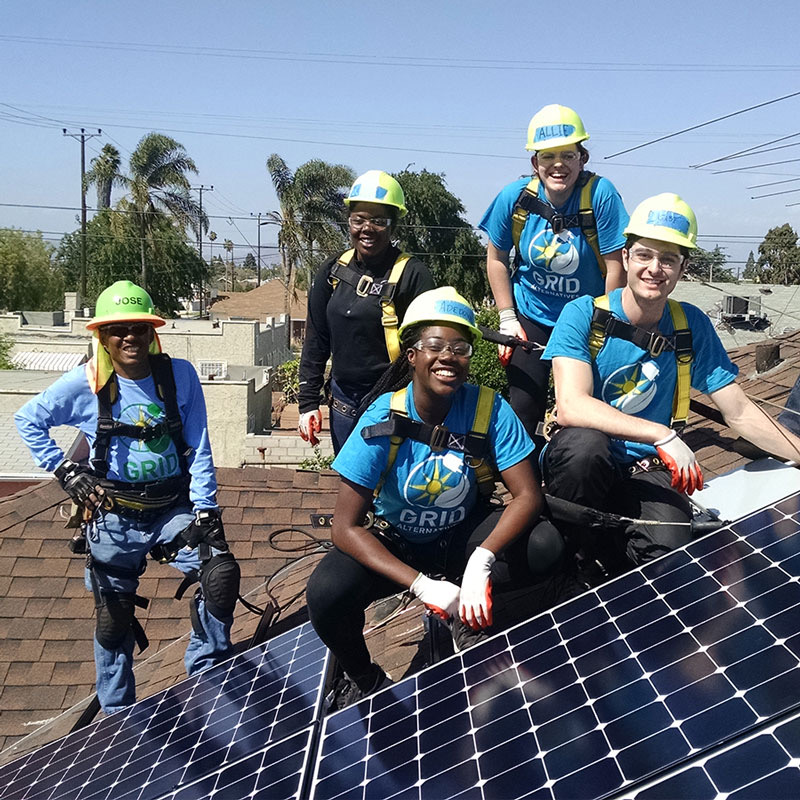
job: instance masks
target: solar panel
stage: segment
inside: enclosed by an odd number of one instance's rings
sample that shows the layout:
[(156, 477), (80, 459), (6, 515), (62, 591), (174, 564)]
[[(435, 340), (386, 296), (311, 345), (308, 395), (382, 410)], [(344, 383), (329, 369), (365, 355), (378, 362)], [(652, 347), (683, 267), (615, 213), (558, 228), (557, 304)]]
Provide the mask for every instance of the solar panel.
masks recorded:
[(494, 637), (327, 719), (311, 790), (314, 800), (342, 797), (385, 798), (600, 798), (615, 795), (800, 705), (800, 493)]
[(308, 623), (120, 712), (48, 745), (0, 769), (0, 795), (6, 800), (43, 800), (56, 797), (60, 800), (152, 800), (166, 796), (184, 799), (193, 796), (187, 786), (207, 777), (226, 781), (244, 763), (259, 763), (257, 784), (299, 782), (306, 756), (304, 750), (287, 752), (287, 748), (307, 746), (312, 725), (319, 716), (328, 654)]

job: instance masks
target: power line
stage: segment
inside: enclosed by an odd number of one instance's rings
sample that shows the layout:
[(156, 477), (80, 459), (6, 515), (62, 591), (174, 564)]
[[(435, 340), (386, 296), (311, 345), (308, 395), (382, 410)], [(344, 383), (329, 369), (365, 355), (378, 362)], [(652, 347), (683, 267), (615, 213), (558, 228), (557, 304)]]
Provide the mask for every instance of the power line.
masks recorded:
[(800, 158), (790, 159), (762, 164), (746, 166), (740, 166), (724, 170), (716, 170), (711, 173), (714, 174), (722, 174), (760, 168), (767, 166), (771, 166), (783, 164), (800, 162)]
[[(795, 137), (800, 136), (799, 132), (768, 141), (722, 157), (695, 165), (689, 165), (693, 168), (698, 168), (722, 161), (745, 156), (745, 154), (752, 153), (752, 151), (769, 152), (767, 151), (761, 151), (761, 148), (773, 144)], [(797, 146), (797, 142), (795, 144), (787, 146)]]

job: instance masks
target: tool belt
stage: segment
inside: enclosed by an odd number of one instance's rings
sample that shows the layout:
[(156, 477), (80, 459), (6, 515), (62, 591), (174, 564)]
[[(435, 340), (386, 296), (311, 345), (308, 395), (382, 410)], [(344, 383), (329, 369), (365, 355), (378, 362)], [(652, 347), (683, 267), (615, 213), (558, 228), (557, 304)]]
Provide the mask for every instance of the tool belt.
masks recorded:
[(99, 482), (113, 503), (112, 507), (115, 513), (130, 519), (146, 519), (159, 515), (177, 504), (189, 502), (189, 476), (179, 476), (162, 481), (135, 483), (129, 483), (105, 479)]

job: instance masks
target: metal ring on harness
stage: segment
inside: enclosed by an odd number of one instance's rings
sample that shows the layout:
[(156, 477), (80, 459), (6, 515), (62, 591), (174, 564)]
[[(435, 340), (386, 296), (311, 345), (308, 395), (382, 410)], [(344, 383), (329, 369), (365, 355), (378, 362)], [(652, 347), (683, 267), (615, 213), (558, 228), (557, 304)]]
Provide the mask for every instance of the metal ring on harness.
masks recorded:
[(373, 278), (369, 275), (363, 274), (360, 278), (355, 289), (356, 294), (361, 297), (367, 297), (369, 294), (371, 286), (373, 282)]

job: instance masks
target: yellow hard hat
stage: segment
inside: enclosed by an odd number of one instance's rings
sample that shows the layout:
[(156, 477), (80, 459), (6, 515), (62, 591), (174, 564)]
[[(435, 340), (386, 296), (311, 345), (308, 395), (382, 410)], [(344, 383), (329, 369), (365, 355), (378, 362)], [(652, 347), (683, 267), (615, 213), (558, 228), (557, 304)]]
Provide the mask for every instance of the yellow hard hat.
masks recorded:
[(526, 150), (535, 151), (550, 149), (579, 143), (590, 138), (579, 115), (569, 107), (556, 104), (550, 104), (539, 110), (532, 118), (529, 124)]
[(97, 298), (95, 310), (95, 317), (86, 324), (86, 329), (95, 330), (104, 325), (119, 322), (147, 322), (158, 328), (166, 324), (164, 319), (156, 315), (153, 302), (150, 296), (144, 289), (128, 280), (122, 280), (116, 282), (102, 292)]
[(386, 172), (378, 170), (370, 170), (357, 178), (343, 202), (349, 207), (352, 202), (371, 202), (396, 207), (399, 211), (399, 217), (405, 216), (407, 212), (403, 190), (398, 181)]
[(474, 311), (465, 298), (458, 293), (456, 289), (450, 286), (445, 286), (421, 293), (409, 305), (397, 334), (401, 336), (406, 328), (412, 325), (420, 323), (440, 324), (445, 325), (457, 324), (470, 330), (475, 340), (480, 339), (482, 335), (480, 330), (475, 323)]
[(691, 207), (679, 196), (673, 193), (662, 193), (641, 202), (632, 213), (628, 224), (622, 234), (633, 235), (671, 243), (691, 249), (697, 248), (697, 219)]

